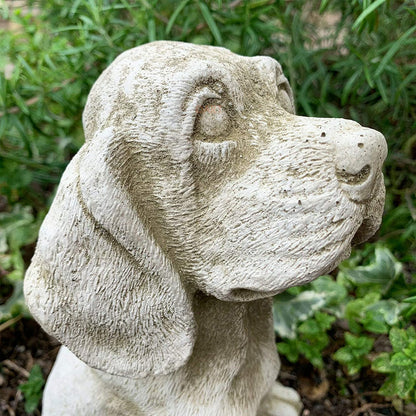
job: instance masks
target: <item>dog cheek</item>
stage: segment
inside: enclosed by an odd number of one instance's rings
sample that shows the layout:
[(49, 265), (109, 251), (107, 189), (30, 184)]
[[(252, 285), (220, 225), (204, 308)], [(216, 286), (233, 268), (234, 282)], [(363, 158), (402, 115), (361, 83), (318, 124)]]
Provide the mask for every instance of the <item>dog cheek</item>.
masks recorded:
[[(328, 271), (338, 259), (345, 257), (345, 252), (349, 247), (349, 241), (359, 225), (346, 221), (333, 222), (333, 211), (336, 206), (337, 189), (334, 185), (333, 192), (323, 193), (322, 198), (304, 197), (301, 206), (296, 195), (282, 197), (276, 190), (262, 187), (257, 183), (250, 187), (240, 184), (238, 189), (227, 189), (220, 198), (213, 200), (209, 213), (205, 215), (203, 237), (198, 244), (207, 265), (202, 274), (209, 281), (207, 291), (219, 297), (232, 299), (231, 291), (252, 291), (251, 295), (245, 294), (246, 298), (264, 297), (280, 291), (287, 287), (318, 277), (319, 273)], [(348, 218), (355, 206), (347, 200), (342, 200), (347, 206), (342, 219)], [(312, 260), (306, 264), (305, 258)]]
[[(211, 196), (199, 220), (196, 235), (204, 236), (194, 243), (200, 250), (206, 264), (202, 269), (200, 281), (210, 286), (207, 291), (230, 300), (235, 289), (245, 293), (245, 298), (266, 296), (288, 287), (309, 281), (331, 270), (349, 254), (351, 241), (363, 218), (363, 208), (352, 202), (343, 193), (336, 178), (333, 160), (333, 149), (327, 141), (316, 138), (312, 131), (301, 137), (292, 131), (285, 135), (281, 126), (281, 132), (269, 136), (260, 154), (243, 174), (224, 185), (217, 194)], [(259, 132), (257, 138), (262, 138)]]

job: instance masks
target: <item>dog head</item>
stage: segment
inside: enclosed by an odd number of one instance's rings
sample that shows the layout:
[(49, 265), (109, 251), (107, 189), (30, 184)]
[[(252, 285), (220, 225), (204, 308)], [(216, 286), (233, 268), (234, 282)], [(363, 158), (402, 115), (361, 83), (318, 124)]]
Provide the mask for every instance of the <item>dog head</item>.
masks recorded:
[(185, 363), (191, 353), (195, 334), (192, 310), (192, 296), (197, 290), (225, 301), (238, 302), (273, 296), (289, 287), (306, 283), (331, 270), (350, 253), (351, 243), (364, 241), (374, 234), (380, 223), (384, 201), (384, 188), (381, 167), (386, 154), (386, 142), (380, 133), (343, 119), (308, 118), (295, 115), (292, 92), (279, 64), (269, 57), (241, 57), (221, 48), (163, 41), (134, 48), (121, 54), (98, 79), (90, 92), (83, 116), (86, 143), (71, 163), (40, 233), (37, 250), (25, 280), (26, 299), (34, 315), (44, 327), (90, 365), (117, 374), (134, 377), (171, 372)]

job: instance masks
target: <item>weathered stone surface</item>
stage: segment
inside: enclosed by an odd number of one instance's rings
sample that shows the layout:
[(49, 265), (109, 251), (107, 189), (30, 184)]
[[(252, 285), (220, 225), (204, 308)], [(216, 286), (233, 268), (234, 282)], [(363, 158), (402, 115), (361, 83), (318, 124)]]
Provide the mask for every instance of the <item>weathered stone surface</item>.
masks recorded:
[(271, 297), (291, 286), (303, 284), (335, 268), (338, 263), (349, 255), (352, 241), (364, 241), (376, 231), (380, 223), (384, 199), (384, 187), (381, 166), (387, 152), (383, 135), (349, 120), (296, 117), (291, 89), (277, 61), (267, 57), (244, 58), (221, 48), (162, 41), (145, 45), (122, 53), (98, 79), (90, 93), (83, 116), (86, 142), (66, 169), (52, 206), (41, 228), (37, 249), (25, 279), (25, 294), (30, 310), (46, 331), (64, 344), (47, 385), (44, 398), (44, 416), (54, 415), (291, 416), (299, 413), (301, 405), (297, 393), (275, 383), (279, 366), (272, 326)]

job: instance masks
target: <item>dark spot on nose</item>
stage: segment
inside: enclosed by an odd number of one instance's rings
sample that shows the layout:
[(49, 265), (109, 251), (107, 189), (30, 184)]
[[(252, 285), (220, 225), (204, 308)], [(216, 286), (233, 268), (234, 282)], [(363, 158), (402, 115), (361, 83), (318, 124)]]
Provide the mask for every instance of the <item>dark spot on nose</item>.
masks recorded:
[(365, 147), (364, 146), (364, 144), (362, 143), (358, 143), (358, 147), (361, 148)]
[(321, 137), (326, 137), (326, 133), (324, 132), (322, 132), (321, 135)]

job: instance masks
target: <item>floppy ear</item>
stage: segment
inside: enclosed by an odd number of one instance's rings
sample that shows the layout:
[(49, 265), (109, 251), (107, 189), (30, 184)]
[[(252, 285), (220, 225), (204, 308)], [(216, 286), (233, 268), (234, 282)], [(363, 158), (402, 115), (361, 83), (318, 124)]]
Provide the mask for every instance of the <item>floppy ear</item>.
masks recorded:
[(110, 165), (113, 137), (112, 129), (107, 129), (85, 145), (69, 165), (63, 176), (52, 206), (41, 228), (37, 248), (25, 278), (25, 297), (31, 312), (45, 330), (64, 344), (79, 358), (92, 367), (114, 374), (133, 378), (169, 373), (184, 365), (192, 352), (195, 327), (190, 300), (177, 271), (155, 240), (148, 224), (143, 221), (132, 199), (123, 188)]

